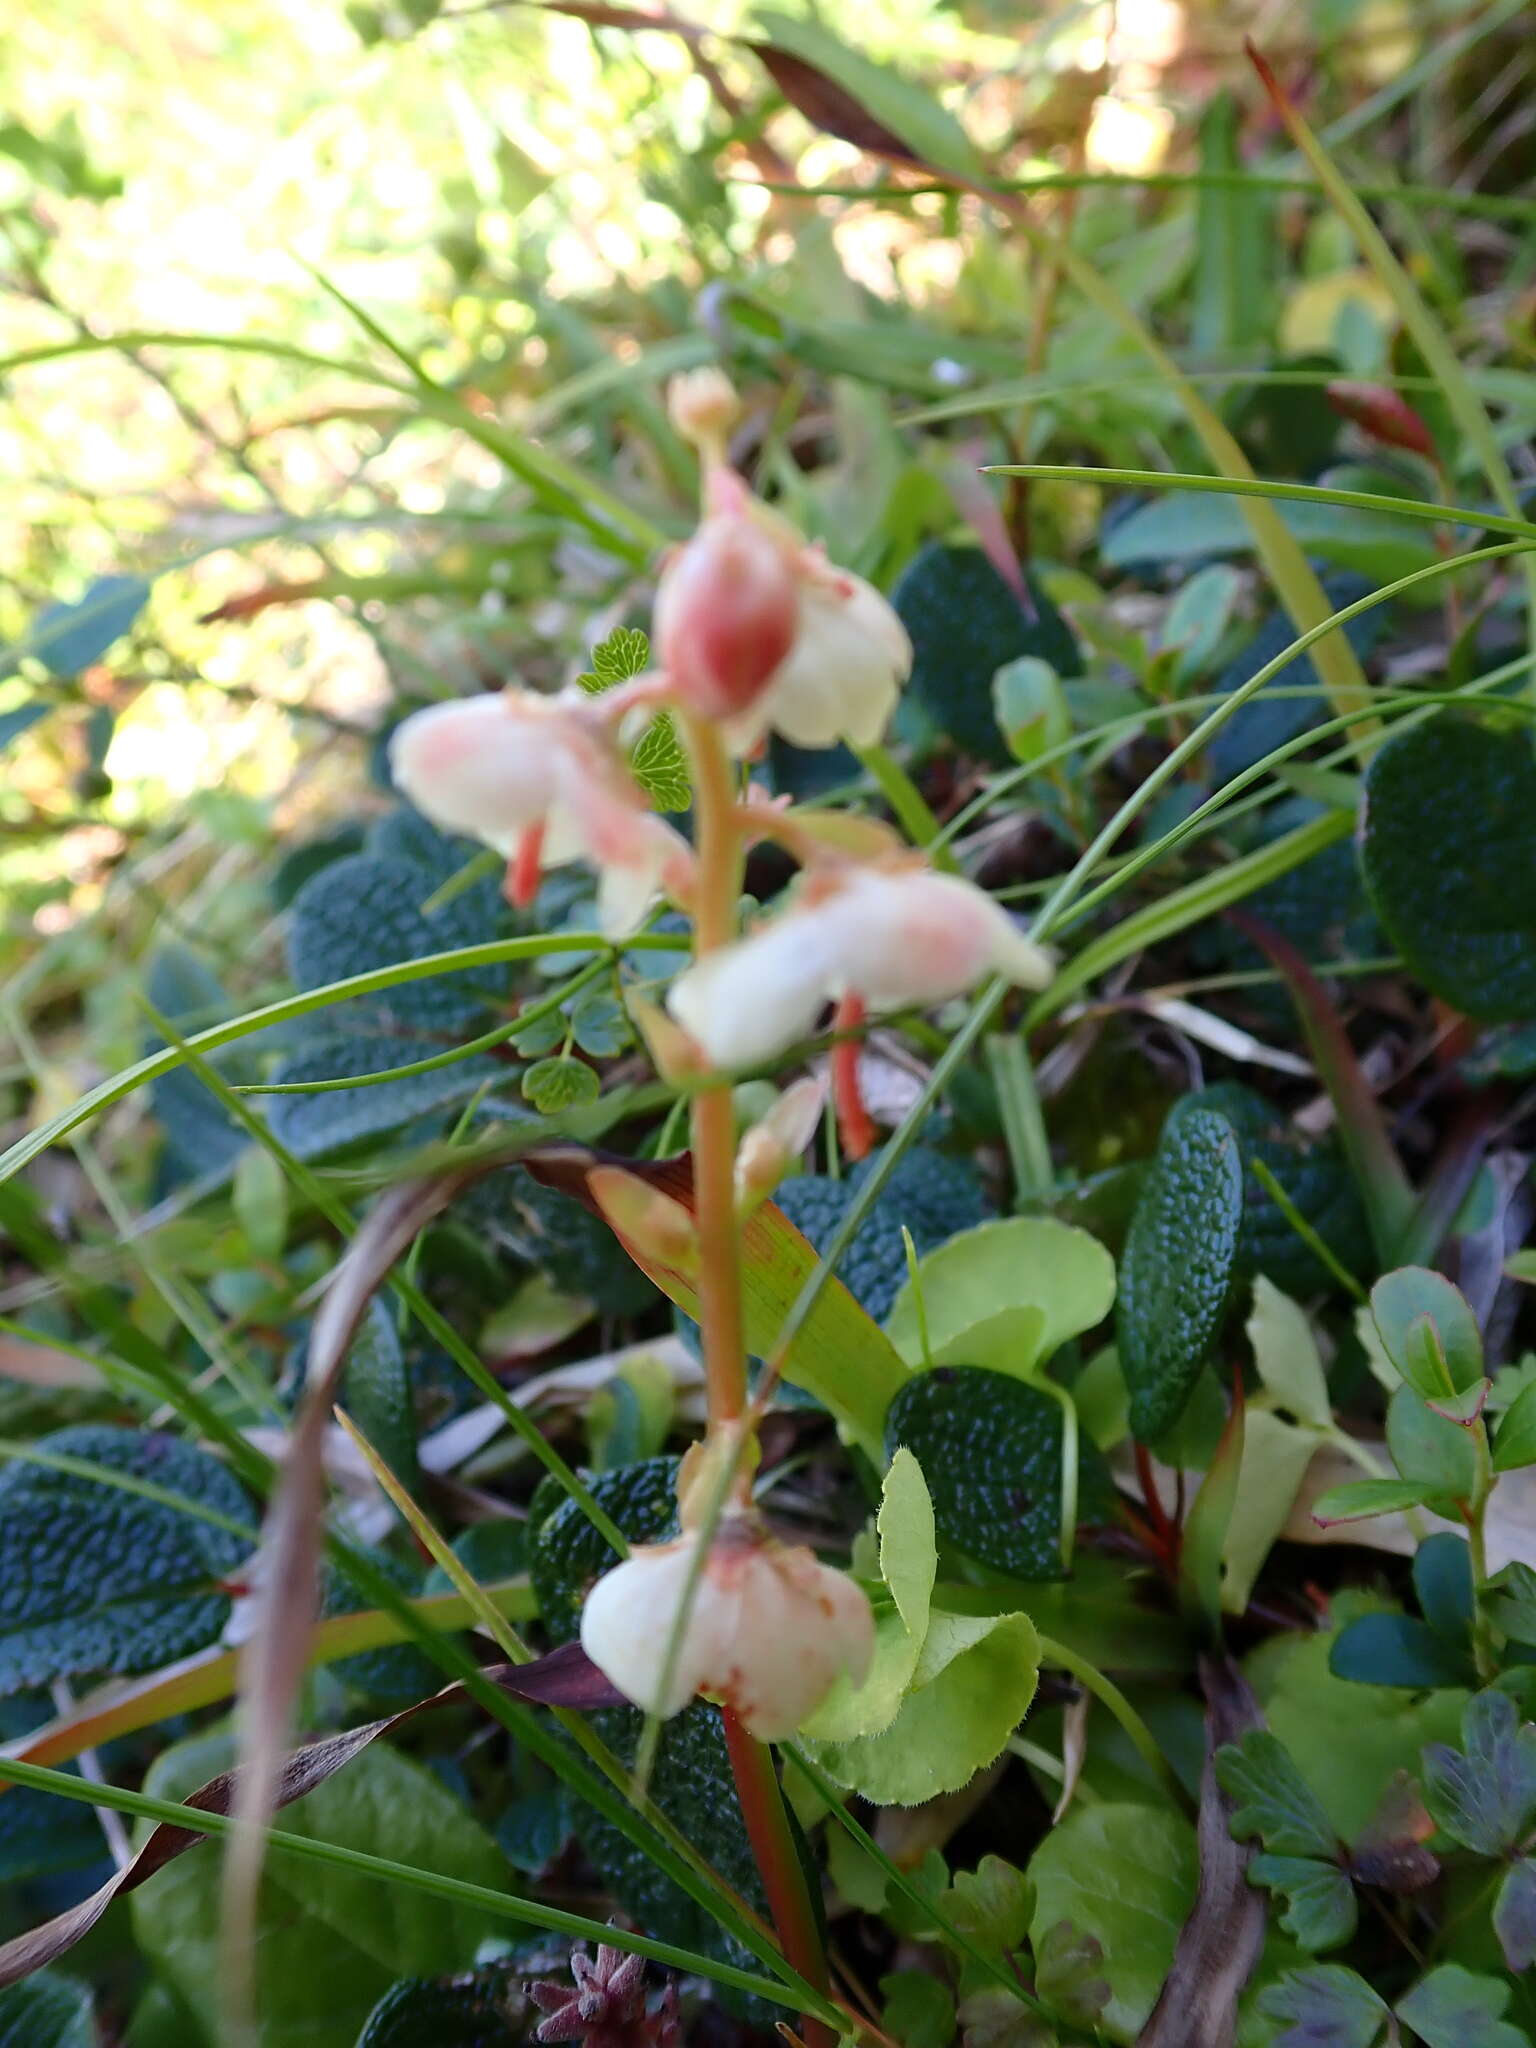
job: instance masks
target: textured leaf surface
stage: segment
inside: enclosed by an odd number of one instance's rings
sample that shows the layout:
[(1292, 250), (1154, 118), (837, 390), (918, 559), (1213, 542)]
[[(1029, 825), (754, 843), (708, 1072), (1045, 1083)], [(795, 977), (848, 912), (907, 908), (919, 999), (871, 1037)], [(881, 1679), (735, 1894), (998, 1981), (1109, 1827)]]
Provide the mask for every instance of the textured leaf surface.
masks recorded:
[(1062, 1920), (1100, 1942), (1111, 1995), (1102, 2017), (1110, 2040), (1130, 2041), (1149, 2015), (1167, 1976), (1180, 1928), (1194, 1904), (1197, 1874), (1195, 1834), (1188, 1822), (1172, 1811), (1135, 1804), (1109, 1802), (1072, 1807), (1035, 1852), (1027, 1872), (1037, 1891), (1031, 1938), (1036, 1946)]
[[(976, 1173), (969, 1164), (919, 1144), (903, 1155), (839, 1264), (839, 1278), (874, 1321), (884, 1323), (908, 1277), (903, 1229), (909, 1231), (919, 1257), (984, 1221), (990, 1211)], [(819, 1254), (825, 1249), (877, 1160), (877, 1154), (841, 1180), (807, 1174), (783, 1183), (776, 1195), (777, 1205)]]
[[(19, 1460), (0, 1470), (0, 1693), (94, 1673), (140, 1673), (215, 1641), (231, 1612), (228, 1596), (214, 1589), (251, 1548), (247, 1541), (206, 1521), (116, 1487)], [(167, 1436), (91, 1424), (42, 1437), (38, 1448), (101, 1465), (201, 1503), (229, 1518), (248, 1523), (252, 1511), (242, 1491), (221, 1465), (200, 1451)]]
[[(426, 1072), (366, 1087), (271, 1097), (268, 1115), (273, 1134), (291, 1150), (308, 1159), (389, 1132), (414, 1119), (458, 1107), (487, 1086), (506, 1085), (517, 1072), (480, 1054)], [(449, 1040), (360, 1029), (351, 1033), (319, 1038), (279, 1065), (271, 1078), (278, 1083), (357, 1079), (443, 1053)]]
[[(255, 1962), (262, 2041), (272, 2048), (353, 2048), (365, 2018), (401, 1972), (436, 1977), (467, 1967), (492, 1924), (461, 1904), (323, 1864), (274, 1856), (264, 1874)], [(288, 1808), (283, 1825), (292, 1831), (493, 1888), (505, 1889), (508, 1870), (494, 1843), (431, 1771), (378, 1742), (352, 1760), (348, 1767)], [(206, 1850), (170, 1864), (131, 1898), (135, 1932), (146, 1957), (176, 1988), (212, 2040), (218, 2038), (220, 1896), (215, 1861)], [(228, 1736), (218, 1733), (178, 1744), (159, 1757), (144, 1783), (152, 1797), (181, 1799), (233, 1759)]]
[(88, 1987), (68, 1978), (43, 1973), (0, 1991), (0, 2048), (96, 2048), (98, 2038), (92, 2014), (92, 1998)]
[(1433, 992), (1457, 1009), (1487, 1022), (1536, 1018), (1536, 758), (1525, 730), (1502, 731), (1454, 713), (1444, 713), (1388, 741), (1372, 759), (1366, 778), (1366, 810), (1361, 852), (1365, 877), (1379, 916), (1408, 963)]
[(348, 1352), (342, 1384), (342, 1404), (365, 1437), (409, 1490), (415, 1486), (417, 1474), (416, 1427), (409, 1379), (396, 1322), (389, 1303), (377, 1297), (371, 1302)]
[(448, 1983), (409, 1978), (392, 1986), (369, 2016), (357, 2040), (356, 2048), (515, 2048), (525, 2037), (509, 2018), (509, 2007), (521, 2003), (505, 1978)]
[(1059, 1402), (1011, 1375), (973, 1366), (940, 1367), (913, 1375), (892, 1402), (887, 1422), (887, 1448), (905, 1445), (914, 1453), (929, 1484), (940, 1538), (995, 1569), (1032, 1581), (1061, 1576), (1063, 1412)]
[(924, 548), (903, 573), (893, 592), (893, 603), (912, 640), (915, 658), (907, 693), (964, 753), (1003, 764), (1009, 757), (995, 718), (992, 685), (996, 670), (1025, 655), (1041, 658), (1063, 679), (1083, 673), (1078, 645), (1060, 614), (1036, 584), (1029, 586), (1036, 614), (1032, 620), (980, 548), (934, 543)]
[[(463, 892), (430, 913), (422, 907), (440, 884), (430, 871), (402, 858), (363, 852), (332, 862), (302, 886), (292, 908), (288, 945), (290, 970), (301, 990), (455, 948), (480, 943), (496, 936), (482, 897), (475, 889)], [(333, 1026), (360, 1013), (385, 1014), (405, 1024), (453, 1032), (478, 1022), (499, 991), (494, 972), (460, 971), (410, 982), (327, 1014)]]
[(1117, 1323), (1120, 1359), (1129, 1392), (1131, 1431), (1142, 1441), (1154, 1440), (1174, 1424), (1183, 1411), (1217, 1336), (1233, 1281), (1243, 1213), (1243, 1168), (1236, 1134), (1227, 1118), (1197, 1104), (1181, 1103), (1170, 1112), (1132, 1219), (1121, 1267)]
[(1370, 1256), (1369, 1228), (1357, 1187), (1337, 1144), (1331, 1140), (1309, 1144), (1258, 1094), (1236, 1082), (1221, 1082), (1186, 1099), (1224, 1114), (1237, 1133), (1244, 1169), (1244, 1204), (1235, 1275), (1239, 1281), (1261, 1274), (1284, 1291), (1304, 1298), (1336, 1287), (1334, 1278), (1299, 1234), (1254, 1170), (1256, 1161), (1266, 1166), (1298, 1213), (1349, 1272), (1365, 1273)]

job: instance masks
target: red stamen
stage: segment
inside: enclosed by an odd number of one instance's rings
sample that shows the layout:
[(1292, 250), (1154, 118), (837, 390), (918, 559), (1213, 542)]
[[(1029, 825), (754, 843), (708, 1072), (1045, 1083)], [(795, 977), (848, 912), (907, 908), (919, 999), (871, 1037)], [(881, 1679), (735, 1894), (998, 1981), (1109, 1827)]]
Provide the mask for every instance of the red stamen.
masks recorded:
[[(863, 1158), (873, 1147), (878, 1133), (862, 1098), (859, 1074), (861, 1047), (859, 1040), (849, 1037), (834, 1045), (831, 1052), (832, 1092), (843, 1149), (854, 1161)], [(857, 1031), (865, 1021), (867, 1013), (862, 998), (850, 993), (841, 999), (834, 1014), (833, 1027), (839, 1033)]]
[(537, 894), (542, 868), (542, 852), (545, 833), (545, 824), (541, 821), (524, 830), (518, 839), (513, 857), (508, 866), (504, 890), (507, 899), (517, 908), (526, 909), (532, 904)]

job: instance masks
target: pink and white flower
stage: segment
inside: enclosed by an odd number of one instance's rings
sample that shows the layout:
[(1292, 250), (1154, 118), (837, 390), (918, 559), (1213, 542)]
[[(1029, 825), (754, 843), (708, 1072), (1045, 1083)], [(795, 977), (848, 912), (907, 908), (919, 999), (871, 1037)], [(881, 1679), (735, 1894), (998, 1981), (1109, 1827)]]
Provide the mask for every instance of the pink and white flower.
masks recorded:
[[(582, 1647), (606, 1677), (639, 1707), (665, 1718), (678, 1714), (698, 1693), (723, 1701), (759, 1741), (783, 1740), (817, 1709), (839, 1674), (861, 1683), (873, 1655), (874, 1627), (867, 1597), (852, 1578), (820, 1563), (807, 1547), (784, 1545), (768, 1535), (750, 1511), (727, 1512), (710, 1543), (686, 1618), (684, 1609), (702, 1538), (689, 1532), (669, 1543), (640, 1547), (592, 1587), (580, 1622)], [(666, 1666), (677, 1634), (676, 1654)]]
[(603, 717), (588, 698), (570, 693), (550, 698), (511, 687), (503, 692), (431, 706), (403, 720), (390, 741), (390, 767), (396, 786), (419, 811), (444, 830), (477, 838), (510, 860), (510, 892), (520, 904), (530, 900), (541, 870), (581, 858), (599, 870), (598, 909), (603, 932), (618, 937), (634, 930), (657, 895), (686, 893), (692, 866), (691, 849), (649, 806), (613, 746)]
[(732, 750), (748, 754), (771, 729), (800, 747), (828, 748), (843, 740), (870, 746), (882, 736), (912, 663), (911, 643), (894, 609), (867, 581), (830, 563), (824, 553), (756, 499), (736, 473), (715, 465), (706, 479), (707, 515), (694, 537), (672, 557), (662, 575), (654, 615), (658, 656), (670, 686), (688, 709), (723, 722)]
[(744, 939), (698, 961), (672, 984), (667, 1006), (717, 1068), (736, 1069), (769, 1061), (812, 1030), (824, 1005), (855, 998), (865, 1014), (942, 1003), (996, 972), (1023, 987), (1043, 987), (1052, 975), (1052, 960), (984, 890), (961, 878), (914, 866), (859, 866), (828, 872), (802, 884), (799, 899), (788, 911)]

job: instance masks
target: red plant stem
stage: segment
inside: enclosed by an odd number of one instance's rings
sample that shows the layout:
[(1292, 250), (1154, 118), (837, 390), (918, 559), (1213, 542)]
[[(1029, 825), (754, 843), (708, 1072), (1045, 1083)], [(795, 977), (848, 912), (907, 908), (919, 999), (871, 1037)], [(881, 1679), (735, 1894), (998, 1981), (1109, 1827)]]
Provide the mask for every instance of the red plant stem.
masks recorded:
[[(861, 1043), (856, 1037), (841, 1037), (833, 1045), (830, 1058), (832, 1092), (843, 1149), (850, 1158), (861, 1159), (872, 1149), (877, 1133), (862, 1096), (859, 1073)], [(833, 1027), (836, 1033), (856, 1032), (866, 1021), (866, 1009), (863, 1000), (853, 993), (843, 996), (834, 1014)]]
[[(736, 1136), (730, 1089), (722, 1083), (703, 1086), (693, 1099), (691, 1117), (696, 1228), (698, 1232), (700, 1323), (711, 1434), (737, 1423), (746, 1407), (747, 1382), (735, 1184)], [(721, 1707), (723, 1725), (744, 1820), (783, 1952), (800, 1974), (820, 1992), (830, 1992), (825, 1949), (769, 1750), (751, 1735), (728, 1707)], [(741, 839), (730, 761), (717, 730), (704, 720), (684, 716), (683, 723), (695, 774), (694, 806), (698, 876), (693, 907), (696, 956), (702, 957), (732, 942), (741, 863)], [(807, 2017), (802, 2031), (807, 2048), (835, 2048), (836, 2030)], [(740, 1490), (746, 1493), (748, 1465), (738, 1465)]]
[[(691, 1121), (696, 1222), (700, 1257), (700, 1324), (710, 1429), (735, 1421), (745, 1408), (746, 1368), (734, 1183), (736, 1140), (732, 1094), (723, 1083), (703, 1087), (693, 1098)], [(684, 725), (694, 768), (698, 875), (694, 906), (695, 954), (701, 958), (732, 940), (741, 856), (729, 759), (717, 731), (703, 719), (687, 718)]]
[(1139, 1441), (1133, 1448), (1137, 1473), (1146, 1507), (1156, 1535), (1170, 1562), (1177, 1556), (1178, 1533), (1163, 1507), (1148, 1451)]
[[(730, 1707), (721, 1706), (722, 1722), (747, 1834), (764, 1884), (771, 1913), (786, 1960), (816, 1989), (830, 1996), (830, 1979), (823, 1940), (769, 1748), (752, 1737)], [(799, 2031), (808, 2048), (835, 2048), (837, 2036), (832, 2028), (806, 2015)]]

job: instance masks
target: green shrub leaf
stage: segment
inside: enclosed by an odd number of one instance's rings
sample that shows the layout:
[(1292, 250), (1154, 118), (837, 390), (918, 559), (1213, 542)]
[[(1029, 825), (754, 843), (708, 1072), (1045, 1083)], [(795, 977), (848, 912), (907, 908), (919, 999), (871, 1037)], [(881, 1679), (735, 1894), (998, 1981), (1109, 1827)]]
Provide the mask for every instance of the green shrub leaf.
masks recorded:
[(1523, 2028), (1500, 2019), (1513, 1993), (1510, 1985), (1493, 1977), (1477, 1975), (1452, 1962), (1437, 1966), (1397, 2004), (1397, 2014), (1429, 2048), (1529, 2048), (1529, 2037)]
[(1237, 1136), (1229, 1120), (1210, 1109), (1185, 1102), (1170, 1112), (1134, 1213), (1122, 1259), (1117, 1324), (1121, 1363), (1129, 1392), (1131, 1431), (1142, 1441), (1154, 1441), (1179, 1419), (1216, 1340), (1232, 1286), (1243, 1215), (1243, 1168)]
[[(0, 1470), (0, 1693), (92, 1674), (137, 1674), (215, 1642), (230, 1614), (230, 1599), (217, 1585), (247, 1555), (251, 1543), (224, 1527), (109, 1484), (19, 1459)], [(85, 1425), (41, 1437), (39, 1450), (93, 1463), (184, 1497), (239, 1523), (249, 1522), (252, 1511), (241, 1489), (220, 1464), (203, 1452), (167, 1436), (102, 1425)]]
[(0, 2048), (96, 2048), (98, 2037), (93, 2017), (93, 2000), (87, 1987), (71, 1979), (44, 1972), (0, 1991)]
[(1355, 1971), (1338, 1965), (1325, 1965), (1287, 1973), (1279, 1983), (1264, 1990), (1258, 1999), (1259, 2011), (1272, 2019), (1295, 2022), (1275, 2037), (1274, 2048), (1376, 2048), (1391, 2013), (1385, 2003)]
[(525, 2037), (521, 2027), (514, 2027), (510, 2012), (521, 2007), (520, 1998), (504, 1976), (490, 1976), (446, 1983), (428, 1979), (404, 1979), (392, 1986), (367, 2018), (355, 2048), (515, 2048)]
[(1526, 731), (1503, 731), (1454, 713), (1444, 713), (1389, 740), (1372, 759), (1367, 775), (1362, 860), (1366, 881), (1381, 921), (1409, 963), (1433, 992), (1457, 1009), (1487, 1022), (1536, 1018), (1536, 763)]
[(1144, 2024), (1165, 1982), (1180, 1929), (1194, 1904), (1197, 1876), (1195, 1833), (1185, 1818), (1169, 1809), (1131, 1803), (1103, 1802), (1074, 1805), (1034, 1852), (1027, 1873), (1037, 1892), (1031, 1939), (1036, 1947), (1062, 1920), (1099, 1942), (1102, 1952), (1101, 1974), (1111, 1989), (1102, 2022), (1111, 2039), (1129, 2041)]
[(1115, 1293), (1115, 1263), (1102, 1245), (1085, 1231), (1048, 1217), (1018, 1217), (988, 1221), (955, 1236), (921, 1258), (916, 1279), (903, 1285), (888, 1316), (887, 1329), (899, 1353), (912, 1366), (924, 1363), (924, 1336), (933, 1364), (982, 1364), (1026, 1379), (1066, 1341), (1096, 1326), (1109, 1312)]
[(1063, 679), (1082, 675), (1082, 660), (1076, 641), (1061, 615), (1036, 583), (1028, 584), (1036, 615), (1032, 618), (980, 548), (934, 543), (925, 547), (907, 567), (893, 591), (893, 603), (913, 642), (914, 663), (906, 694), (960, 750), (979, 759), (1004, 763), (1010, 758), (996, 719), (992, 683), (998, 670), (1025, 656), (1038, 657)]
[(1504, 1855), (1518, 1844), (1536, 1816), (1536, 1725), (1521, 1722), (1517, 1705), (1507, 1693), (1489, 1688), (1469, 1702), (1462, 1725), (1462, 1750), (1434, 1743), (1423, 1752), (1425, 1803), (1439, 1826), (1463, 1846), (1484, 1855)]
[[(431, 1978), (467, 1968), (495, 1924), (454, 1902), (415, 1889), (391, 1888), (386, 1911), (372, 1877), (304, 1859), (273, 1857), (264, 1873), (254, 1964), (263, 2048), (353, 2048), (365, 2019), (401, 1973)], [(284, 1829), (492, 1888), (505, 1889), (509, 1871), (494, 1843), (431, 1770), (376, 1742), (347, 1767), (285, 1810)], [(172, 1863), (131, 1898), (135, 1933), (145, 1956), (183, 1998), (211, 2040), (218, 2038), (220, 2006), (220, 1894), (215, 1860), (207, 1850)], [(156, 1759), (143, 1788), (154, 1797), (179, 1799), (229, 1765), (233, 1755), (228, 1734), (214, 1733), (177, 1744)]]

